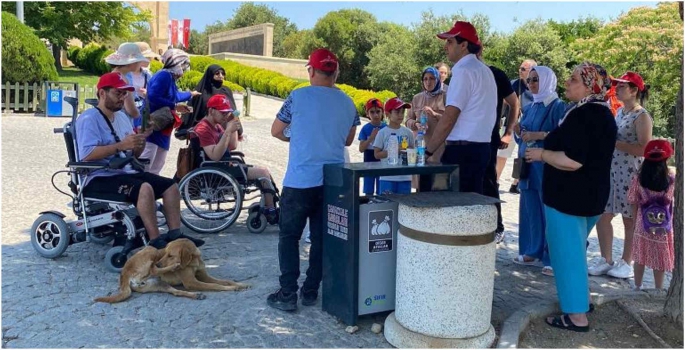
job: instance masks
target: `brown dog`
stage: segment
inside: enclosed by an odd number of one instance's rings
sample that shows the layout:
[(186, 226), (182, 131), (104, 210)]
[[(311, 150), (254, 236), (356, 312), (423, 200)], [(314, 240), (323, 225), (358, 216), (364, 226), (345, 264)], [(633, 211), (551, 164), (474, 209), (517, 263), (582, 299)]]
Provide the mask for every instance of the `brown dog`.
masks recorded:
[(156, 292), (164, 292), (179, 296), (202, 300), (206, 297), (201, 293), (196, 293), (179, 290), (172, 287), (182, 284), (187, 290), (206, 291), (235, 291), (249, 288), (249, 285), (243, 284), (228, 280), (220, 280), (209, 276), (205, 269), (200, 250), (188, 239), (179, 239), (169, 243), (165, 249), (159, 250), (149, 246), (137, 253), (127, 261), (120, 275), (119, 288), (119, 293), (112, 296), (96, 298), (96, 302), (118, 303), (130, 297), (132, 291), (143, 293)]

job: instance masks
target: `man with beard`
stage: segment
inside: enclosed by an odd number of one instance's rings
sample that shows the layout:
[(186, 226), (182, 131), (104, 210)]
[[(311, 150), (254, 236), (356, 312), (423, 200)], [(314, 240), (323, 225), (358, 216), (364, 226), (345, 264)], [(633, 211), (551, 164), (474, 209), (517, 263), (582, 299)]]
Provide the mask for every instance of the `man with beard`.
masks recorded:
[[(180, 238), (189, 238), (199, 247), (205, 242), (183, 235), (180, 230), (180, 195), (178, 187), (172, 179), (133, 169), (130, 164), (121, 169), (98, 169), (88, 174), (84, 180), (84, 194), (89, 197), (115, 201), (130, 202), (136, 206), (150, 239), (150, 245), (158, 249), (164, 248), (169, 241)], [(129, 119), (122, 109), (127, 95), (135, 89), (125, 81), (119, 72), (104, 74), (99, 80), (97, 86), (98, 106), (82, 113), (77, 120), (75, 126), (79, 157), (79, 161), (106, 164), (115, 157), (140, 156), (145, 146), (145, 140), (149, 133), (135, 134)], [(156, 201), (159, 197), (163, 199), (164, 212), (169, 229), (168, 234), (160, 235), (157, 225), (156, 210)]]

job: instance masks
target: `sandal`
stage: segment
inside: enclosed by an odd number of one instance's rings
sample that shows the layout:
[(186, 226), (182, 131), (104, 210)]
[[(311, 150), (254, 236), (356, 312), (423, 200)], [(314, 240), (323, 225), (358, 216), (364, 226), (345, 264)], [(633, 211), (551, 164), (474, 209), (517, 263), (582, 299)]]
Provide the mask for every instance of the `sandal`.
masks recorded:
[(554, 271), (552, 267), (550, 266), (544, 266), (542, 269), (541, 273), (544, 275), (551, 277), (554, 277)]
[(532, 259), (534, 260), (527, 261), (525, 260), (525, 256), (523, 255), (518, 255), (518, 257), (513, 259), (513, 262), (520, 265), (527, 266), (538, 266), (540, 263), (539, 259), (535, 258)]
[(590, 303), (589, 306), (589, 311), (586, 313), (590, 313), (594, 312), (595, 308), (595, 304), (594, 303)]
[(564, 330), (568, 330), (576, 332), (589, 332), (589, 325), (585, 326), (579, 326), (575, 325), (567, 314), (561, 314), (563, 315), (554, 316), (551, 323), (548, 318), (544, 321), (549, 325), (555, 328), (559, 328)]

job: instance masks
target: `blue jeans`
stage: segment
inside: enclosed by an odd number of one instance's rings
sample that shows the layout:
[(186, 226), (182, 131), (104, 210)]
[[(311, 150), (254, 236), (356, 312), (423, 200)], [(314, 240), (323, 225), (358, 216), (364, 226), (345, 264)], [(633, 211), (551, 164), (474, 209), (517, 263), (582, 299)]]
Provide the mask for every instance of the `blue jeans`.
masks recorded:
[(309, 266), (306, 272), (306, 278), (301, 288), (308, 291), (318, 291), (322, 277), (323, 222), (324, 190), (323, 186), (301, 189), (284, 187), (282, 192), (280, 212), (278, 253), (281, 275), (279, 279), (281, 287), (285, 293), (298, 292), (298, 279), (300, 275), (300, 249), (299, 243), (308, 218), (309, 222), (311, 243), (309, 257)]
[(387, 181), (381, 180), (379, 187), (379, 194), (383, 194), (388, 192), (395, 194), (407, 194), (411, 193), (411, 181)]
[(483, 194), (483, 186), (486, 170), (490, 157), (491, 147), (489, 142), (483, 143), (473, 143), (462, 145), (446, 145), (445, 151), (441, 159), (442, 164), (455, 164), (459, 165), (459, 192), (471, 192)]

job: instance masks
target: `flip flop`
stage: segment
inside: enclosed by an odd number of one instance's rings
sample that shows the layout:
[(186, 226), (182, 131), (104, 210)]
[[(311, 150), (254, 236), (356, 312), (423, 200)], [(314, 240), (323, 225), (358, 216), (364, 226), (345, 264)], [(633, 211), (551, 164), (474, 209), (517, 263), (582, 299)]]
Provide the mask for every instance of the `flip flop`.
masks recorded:
[(554, 316), (551, 323), (546, 317), (545, 322), (552, 327), (577, 332), (589, 332), (589, 326), (579, 326), (575, 325), (567, 314), (561, 314), (563, 315)]
[(519, 255), (519, 256), (513, 259), (513, 262), (520, 265), (527, 266), (538, 266), (540, 263), (539, 259), (535, 258), (531, 261), (525, 261), (523, 255)]
[(546, 276), (554, 277), (554, 271), (552, 267), (550, 266), (545, 266), (544, 268), (543, 266), (541, 273)]

